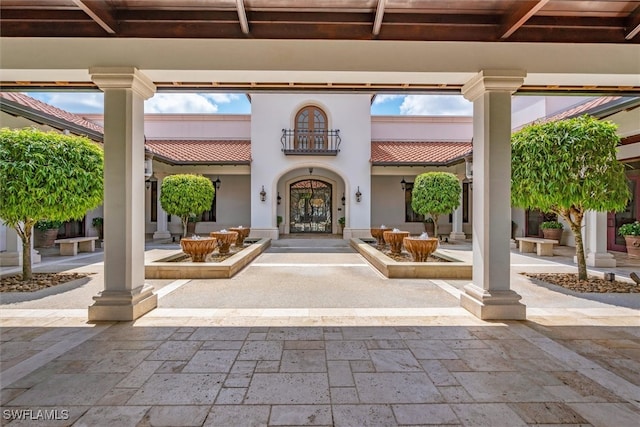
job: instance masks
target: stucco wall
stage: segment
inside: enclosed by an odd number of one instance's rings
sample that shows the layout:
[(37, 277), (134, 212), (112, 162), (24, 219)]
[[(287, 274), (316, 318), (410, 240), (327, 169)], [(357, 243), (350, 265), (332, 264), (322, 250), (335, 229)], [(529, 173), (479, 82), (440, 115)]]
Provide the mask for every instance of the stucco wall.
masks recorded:
[[(252, 95), (251, 133), (252, 149), (251, 185), (250, 194), (252, 207), (251, 212), (252, 227), (265, 230), (265, 234), (276, 230), (277, 202), (276, 197), (283, 176), (297, 169), (300, 175), (308, 175), (308, 167), (313, 167), (318, 174), (322, 168), (333, 172), (344, 181), (346, 202), (345, 211), (346, 222), (345, 235), (348, 229), (368, 229), (370, 224), (371, 198), (371, 186), (370, 148), (371, 134), (370, 97), (366, 95), (320, 94), (275, 94), (257, 93)], [(283, 129), (293, 129), (295, 115), (300, 108), (309, 104), (320, 106), (327, 115), (329, 129), (339, 129), (342, 142), (337, 156), (289, 156), (282, 154), (280, 141)], [(265, 202), (260, 201), (259, 193), (263, 185), (267, 194)], [(360, 202), (355, 202), (355, 193), (358, 186), (363, 196)], [(338, 212), (334, 209), (334, 217), (338, 217)]]
[(444, 117), (440, 116), (436, 117), (414, 116), (373, 116), (371, 122), (371, 136), (373, 141), (380, 140), (409, 141), (421, 140), (440, 141), (470, 141), (473, 135), (472, 122), (472, 117)]

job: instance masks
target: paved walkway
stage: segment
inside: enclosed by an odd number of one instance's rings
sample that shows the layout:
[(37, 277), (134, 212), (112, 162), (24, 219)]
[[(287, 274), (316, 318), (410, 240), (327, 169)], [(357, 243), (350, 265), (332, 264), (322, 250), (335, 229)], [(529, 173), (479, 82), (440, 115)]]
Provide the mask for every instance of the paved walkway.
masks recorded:
[[(457, 296), (466, 281), (384, 279), (339, 240), (326, 239), (311, 241), (299, 239), (278, 242), (238, 275), (229, 280), (151, 281), (160, 296), (160, 307), (133, 323), (86, 324), (86, 308), (102, 286), (101, 253), (70, 258), (49, 256), (38, 269), (87, 271), (96, 273), (84, 282), (19, 298), (2, 294), (0, 341), (2, 424), (17, 425), (137, 426), (364, 425), (442, 425), (497, 426), (552, 425), (638, 426), (640, 415), (640, 295), (578, 295), (558, 288), (535, 285), (515, 272), (524, 269), (551, 271), (575, 270), (562, 250), (553, 259), (512, 253), (512, 287), (521, 294), (528, 309), (527, 322), (483, 322), (458, 307)], [(615, 270), (621, 276), (639, 267), (632, 264)], [(469, 257), (468, 244), (449, 247)]]

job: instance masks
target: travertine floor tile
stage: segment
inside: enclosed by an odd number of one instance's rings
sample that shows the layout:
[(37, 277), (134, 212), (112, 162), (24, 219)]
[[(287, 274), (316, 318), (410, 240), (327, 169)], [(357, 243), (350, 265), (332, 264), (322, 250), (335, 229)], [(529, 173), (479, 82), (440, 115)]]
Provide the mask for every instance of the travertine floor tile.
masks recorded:
[(329, 388), (327, 375), (322, 373), (276, 373), (270, 374), (256, 373), (253, 377), (246, 396), (245, 402), (249, 404), (327, 404), (330, 402), (329, 397)]

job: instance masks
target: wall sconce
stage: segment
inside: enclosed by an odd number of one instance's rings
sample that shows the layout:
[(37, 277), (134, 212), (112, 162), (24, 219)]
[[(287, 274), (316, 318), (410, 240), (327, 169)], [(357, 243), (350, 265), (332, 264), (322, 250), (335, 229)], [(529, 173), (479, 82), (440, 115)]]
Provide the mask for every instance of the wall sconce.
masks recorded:
[(277, 198), (277, 204), (280, 205), (281, 203), (282, 198), (281, 197), (278, 191)]
[(152, 182), (157, 182), (157, 179), (153, 174), (147, 178), (145, 182), (146, 186), (147, 191), (148, 190), (151, 188)]
[(219, 190), (221, 186), (221, 181), (219, 177), (220, 176), (218, 176), (214, 183), (215, 185), (216, 190)]
[(346, 201), (345, 193), (343, 191), (343, 197), (342, 195), (341, 201), (343, 206), (345, 205)]
[(404, 192), (406, 190), (406, 186), (407, 182), (405, 181), (404, 176), (401, 181), (401, 187)]
[(260, 194), (260, 199), (263, 203), (266, 199), (266, 192), (264, 188), (264, 186), (262, 186), (262, 188), (259, 194)]
[(474, 156), (470, 155), (464, 158), (465, 162), (465, 173), (467, 180), (471, 181), (473, 178), (473, 157)]
[(359, 189), (359, 185), (355, 194), (356, 200), (356, 202), (360, 202), (361, 200), (362, 194)]

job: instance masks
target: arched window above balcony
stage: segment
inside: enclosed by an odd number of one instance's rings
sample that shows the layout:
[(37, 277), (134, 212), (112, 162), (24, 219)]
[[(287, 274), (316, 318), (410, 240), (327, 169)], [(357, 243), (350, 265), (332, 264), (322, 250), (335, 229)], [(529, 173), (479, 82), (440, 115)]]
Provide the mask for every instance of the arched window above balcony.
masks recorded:
[(328, 130), (328, 124), (327, 115), (320, 107), (313, 105), (308, 105), (301, 108), (296, 114), (293, 130), (287, 129), (283, 129), (282, 143), (284, 154), (291, 154), (322, 155), (336, 155), (339, 151), (340, 139), (339, 134), (339, 130)]
[(323, 110), (316, 106), (308, 105), (299, 110), (296, 116), (295, 125), (295, 148), (300, 149), (323, 150), (327, 150), (327, 133), (328, 127), (326, 115)]

